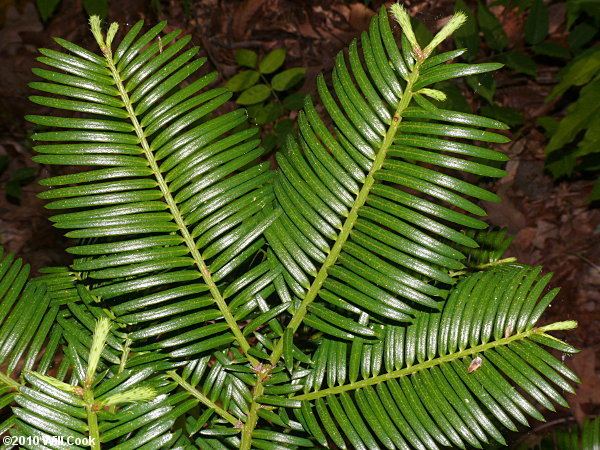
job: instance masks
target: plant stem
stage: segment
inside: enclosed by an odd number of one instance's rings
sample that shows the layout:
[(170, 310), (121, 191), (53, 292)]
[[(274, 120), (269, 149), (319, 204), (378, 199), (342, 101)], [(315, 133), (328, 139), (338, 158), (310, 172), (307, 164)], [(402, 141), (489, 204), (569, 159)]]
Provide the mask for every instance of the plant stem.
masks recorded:
[(242, 432), (242, 437), (240, 446), (240, 450), (250, 450), (252, 442), (252, 435), (258, 420), (258, 411), (261, 405), (255, 400), (264, 393), (264, 388), (262, 384), (262, 380), (259, 375), (256, 386), (253, 391), (253, 400), (245, 423)]
[(260, 76), (265, 85), (267, 85), (271, 91), (278, 103), (282, 103), (278, 96), (276, 92), (272, 87), (265, 76), (259, 71)]
[[(118, 372), (119, 374), (123, 372), (125, 369), (126, 364), (129, 356), (131, 343), (132, 343), (131, 339), (127, 338), (126, 339), (120, 361)], [(116, 412), (117, 406), (118, 405), (114, 405), (110, 406), (109, 411), (114, 414)]]
[[(476, 265), (471, 268), (478, 270), (483, 270), (501, 265), (516, 262), (518, 260), (514, 257), (508, 257), (506, 258), (497, 260), (482, 264)], [(462, 270), (458, 271), (449, 271), (448, 273), (450, 277), (455, 277), (463, 275), (470, 272), (467, 270)]]
[(150, 147), (148, 140), (134, 110), (132, 103), (124, 86), (119, 72), (114, 63), (110, 46), (105, 45), (101, 38), (95, 37), (104, 55), (107, 65), (115, 82), (121, 98), (129, 115), (130, 120), (134, 128), (145, 156), (154, 175), (161, 192), (178, 227), (182, 237), (214, 300), (239, 345), (251, 364), (257, 365), (258, 361), (246, 352), (251, 348), (243, 334), (227, 305), (198, 249), (186, 225), (182, 215), (159, 168), (158, 163)]
[[(332, 248), (325, 260), (302, 302), (293, 316), (287, 327), (295, 333), (307, 313), (307, 308), (316, 298), (323, 284), (328, 276), (328, 271), (336, 262), (358, 218), (359, 210), (365, 203), (375, 181), (375, 173), (380, 170), (384, 163), (387, 155), (387, 151), (393, 142), (399, 125), (402, 120), (403, 114), (413, 97), (413, 87), (419, 76), (419, 68), (424, 60), (418, 60), (408, 78), (405, 90), (397, 107), (384, 139), (367, 176)], [(279, 339), (270, 360), (272, 366), (276, 365), (283, 353), (283, 339)]]
[(544, 327), (535, 328), (504, 338), (491, 342), (472, 347), (458, 352), (443, 356), (409, 367), (344, 385), (334, 387), (291, 397), (291, 399), (302, 401), (308, 401), (353, 390), (359, 389), (393, 379), (404, 377), (439, 365), (482, 353), (493, 348), (507, 345), (514, 341), (523, 340), (535, 334), (540, 335), (544, 335), (546, 330), (568, 329), (572, 327), (572, 324), (565, 322), (557, 322)]
[(9, 387), (15, 390), (18, 390), (21, 386), (21, 384), (17, 381), (13, 379), (9, 376), (1, 372), (0, 373), (0, 383), (4, 384)]
[(123, 350), (120, 361), (118, 373), (122, 373), (125, 368), (129, 356), (131, 343), (132, 343), (131, 339), (127, 338), (126, 339), (125, 344)]
[(88, 428), (90, 440), (90, 448), (93, 450), (101, 450), (100, 441), (100, 434), (98, 424), (96, 411), (94, 409), (94, 397), (93, 390), (89, 388), (85, 388), (83, 395), (83, 398), (86, 403), (87, 415)]
[(494, 267), (499, 265), (512, 263), (517, 261), (518, 260), (514, 257), (508, 257), (506, 258), (497, 260), (475, 266), (476, 269), (485, 269), (490, 267)]
[(168, 376), (172, 378), (177, 384), (183, 388), (202, 403), (208, 407), (212, 409), (220, 416), (226, 420), (233, 425), (236, 426), (239, 424), (240, 420), (235, 417), (212, 401), (202, 393), (193, 386), (188, 383), (175, 372), (173, 371), (167, 372)]

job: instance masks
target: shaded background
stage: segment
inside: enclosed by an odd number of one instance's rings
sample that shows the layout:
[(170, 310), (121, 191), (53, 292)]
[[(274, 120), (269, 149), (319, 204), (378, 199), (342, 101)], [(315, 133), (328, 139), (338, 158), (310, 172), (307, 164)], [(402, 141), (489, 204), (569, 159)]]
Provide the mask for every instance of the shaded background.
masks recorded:
[[(561, 423), (600, 413), (600, 209), (586, 202), (594, 181), (583, 179), (555, 181), (544, 171), (544, 150), (547, 140), (535, 119), (545, 115), (562, 116), (567, 103), (545, 103), (545, 98), (556, 83), (561, 64), (554, 61), (538, 63), (535, 78), (504, 68), (495, 75), (497, 104), (514, 109), (522, 118), (522, 123), (512, 129), (512, 142), (498, 147), (512, 158), (507, 166), (508, 176), (490, 186), (502, 197), (502, 204), (487, 204), (489, 224), (508, 228), (514, 239), (507, 256), (515, 256), (523, 263), (544, 265), (544, 270), (555, 272), (552, 284), (563, 288), (546, 317), (546, 321), (574, 319), (581, 324), (567, 339), (583, 351), (568, 362), (584, 380), (577, 396), (568, 398), (573, 410), (548, 415), (550, 424)], [(307, 75), (302, 92), (314, 92), (314, 74), (331, 69), (335, 55), (366, 28), (371, 17), (384, 2), (264, 0), (152, 0), (109, 1), (108, 18), (130, 25), (141, 18), (151, 23), (159, 19), (168, 19), (170, 29), (179, 28), (192, 35), (192, 45), (199, 45), (212, 66), (220, 71), (223, 83), (239, 71), (234, 59), (235, 49), (250, 48), (262, 55), (274, 48), (283, 47), (287, 49), (286, 67), (306, 67)], [(31, 128), (21, 117), (36, 110), (27, 97), (38, 47), (56, 47), (50, 37), (57, 36), (94, 48), (81, 1), (62, 0), (50, 18), (44, 23), (34, 2), (19, 0), (0, 0), (0, 157), (5, 167), (0, 175), (0, 239), (5, 248), (30, 262), (34, 269), (69, 262), (63, 250), (67, 244), (63, 237), (49, 225), (46, 212), (35, 195), (41, 189), (35, 180), (48, 176), (57, 169), (35, 164), (30, 159), (32, 152), (28, 134)], [(405, 3), (412, 14), (429, 30), (436, 31), (454, 10), (455, 0), (416, 0)], [(489, 1), (490, 10), (499, 20), (508, 38), (510, 49), (523, 48), (526, 14), (515, 6), (495, 6)], [(565, 2), (552, 1), (548, 3), (550, 39), (560, 43), (567, 39)], [(475, 112), (484, 101), (465, 85), (461, 93)], [(478, 59), (485, 59), (491, 52), (483, 43)], [(547, 426), (534, 424), (534, 434)], [(531, 433), (515, 439), (529, 439)], [(477, 3), (465, 2), (474, 9)]]

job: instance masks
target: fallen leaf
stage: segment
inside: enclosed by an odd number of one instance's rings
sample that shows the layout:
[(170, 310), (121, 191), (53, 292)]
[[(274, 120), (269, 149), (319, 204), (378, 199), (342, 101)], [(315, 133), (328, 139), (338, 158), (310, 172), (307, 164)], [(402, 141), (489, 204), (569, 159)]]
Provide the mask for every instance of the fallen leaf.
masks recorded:
[(600, 375), (596, 366), (596, 351), (592, 348), (587, 348), (571, 359), (569, 365), (576, 373), (582, 381), (581, 385), (577, 388), (576, 395), (569, 395), (568, 400), (574, 415), (579, 423), (582, 423), (585, 416), (589, 413), (588, 409), (590, 406), (600, 404)]
[(13, 48), (22, 46), (22, 39), (19, 33), (26, 32), (40, 32), (43, 28), (34, 5), (28, 2), (24, 7), (22, 12), (19, 12), (14, 6), (10, 6), (6, 12), (6, 18), (4, 26), (0, 30), (0, 52), (8, 51)]
[(363, 3), (354, 3), (350, 5), (350, 16), (348, 21), (353, 28), (358, 31), (362, 31), (366, 30), (369, 26), (371, 18), (375, 15), (375, 12)]
[(250, 22), (253, 17), (265, 2), (264, 0), (245, 0), (235, 11), (233, 21), (233, 32), (235, 39), (240, 40), (244, 38), (247, 34)]

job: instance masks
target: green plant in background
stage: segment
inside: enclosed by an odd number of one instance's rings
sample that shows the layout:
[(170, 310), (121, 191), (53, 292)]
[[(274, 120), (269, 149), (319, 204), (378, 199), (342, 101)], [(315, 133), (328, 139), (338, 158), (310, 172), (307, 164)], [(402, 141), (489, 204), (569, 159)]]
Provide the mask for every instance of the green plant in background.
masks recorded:
[[(82, 5), (85, 12), (89, 15), (97, 15), (101, 17), (106, 17), (108, 11), (109, 1), (107, 0), (82, 0)], [(43, 22), (47, 22), (55, 13), (61, 3), (62, 0), (36, 0), (36, 5), (41, 18)]]
[[(109, 6), (109, 0), (82, 0), (83, 9), (87, 15), (97, 15), (104, 19), (107, 15)], [(36, 0), (37, 9), (43, 22), (46, 22), (53, 17), (62, 1), (60, 0)], [(160, 14), (163, 7), (162, 0), (150, 0), (149, 5), (156, 13)], [(191, 12), (191, 0), (183, 0), (181, 1), (185, 17), (189, 19)]]
[(261, 125), (273, 124), (273, 132), (266, 135), (263, 140), (263, 146), (270, 149), (283, 144), (288, 133), (292, 130), (293, 122), (289, 118), (289, 113), (298, 109), (302, 106), (304, 94), (295, 91), (304, 81), (306, 69), (302, 67), (297, 67), (281, 70), (285, 61), (286, 51), (283, 47), (268, 52), (261, 60), (256, 52), (246, 49), (240, 49), (235, 52), (235, 59), (238, 65), (244, 68), (227, 81), (226, 88), (237, 94), (236, 103), (242, 106), (246, 106), (250, 117), (255, 124)]
[[(501, 0), (492, 4), (506, 8), (504, 13), (515, 8), (526, 16), (524, 27), (524, 41), (511, 43), (498, 18), (493, 14), (485, 3), (480, 1), (474, 11), (462, 0), (456, 0), (455, 10), (465, 11), (467, 18), (465, 26), (459, 30), (454, 37), (457, 47), (466, 47), (465, 59), (470, 62), (481, 59), (482, 42), (487, 48), (485, 59), (491, 58), (503, 62), (509, 70), (533, 78), (537, 77), (537, 62), (547, 58), (561, 64), (571, 57), (571, 52), (576, 51), (574, 45), (569, 48), (549, 39), (549, 17), (548, 8), (543, 0), (523, 0), (519, 1)], [(501, 106), (494, 99), (497, 83), (489, 73), (466, 77), (467, 85), (487, 102), (480, 108), (480, 112), (503, 121), (514, 127), (521, 125), (523, 121), (522, 113), (515, 109)], [(461, 107), (464, 111), (468, 107), (462, 99), (455, 94), (449, 100), (453, 101), (452, 107)]]
[[(492, 58), (500, 60), (513, 72), (535, 78), (537, 73), (537, 62), (546, 59), (562, 63), (568, 62), (559, 75), (559, 82), (548, 97), (547, 101), (554, 101), (575, 88), (579, 90), (579, 98), (566, 108), (567, 114), (560, 122), (552, 117), (542, 117), (537, 121), (545, 130), (550, 140), (546, 149), (548, 169), (556, 179), (570, 175), (575, 171), (594, 176), (600, 168), (598, 152), (600, 135), (598, 131), (600, 122), (596, 119), (600, 97), (600, 51), (593, 44), (600, 28), (600, 9), (597, 3), (575, 0), (567, 0), (567, 29), (569, 33), (566, 46), (549, 38), (549, 16), (548, 7), (542, 0), (520, 1), (500, 1), (494, 3), (508, 8), (516, 7), (527, 16), (524, 26), (524, 41), (520, 47), (511, 44), (499, 20), (484, 3), (479, 2), (475, 13), (461, 0), (457, 0), (455, 8), (465, 12), (467, 16), (466, 24), (453, 36), (457, 47), (467, 48), (464, 56), (467, 61), (476, 61), (481, 48), (480, 32)], [(488, 103), (480, 108), (480, 112), (503, 121), (512, 126), (522, 125), (523, 117), (517, 110), (498, 105), (494, 99), (496, 85), (493, 77), (488, 73), (466, 77), (467, 84)], [(439, 104), (463, 111), (470, 111), (457, 86), (446, 84), (436, 86), (447, 94), (447, 100)], [(590, 198), (591, 202), (600, 198), (600, 183), (596, 182)]]
[[(548, 15), (547, 8), (541, 0), (510, 2), (512, 1), (496, 1), (493, 5), (501, 5), (507, 8), (516, 6), (527, 15), (525, 26), (525, 41), (521, 48), (510, 42), (499, 20), (489, 9), (485, 3), (479, 1), (475, 12), (469, 8), (463, 0), (458, 0), (455, 5), (456, 10), (466, 11), (467, 19), (466, 25), (453, 37), (457, 46), (466, 48), (465, 59), (469, 61), (474, 61), (480, 58), (479, 54), (482, 42), (486, 44), (489, 54), (485, 57), (502, 61), (510, 70), (535, 78), (537, 69), (534, 59), (536, 45), (555, 45), (547, 43), (540, 44), (548, 35)], [(522, 124), (523, 120), (521, 113), (512, 108), (500, 106), (494, 99), (496, 88), (496, 81), (489, 73), (467, 77), (466, 81), (469, 87), (483, 98), (487, 103), (480, 108), (481, 113), (494, 117), (505, 122), (514, 127)]]
[(432, 87), (437, 83), (499, 69), (499, 63), (465, 64), (450, 61), (463, 50), (439, 53), (436, 48), (464, 23), (464, 14), (457, 14), (428, 42), (420, 46), (405, 9), (395, 4), (390, 11), (402, 32), (399, 46), (384, 7), (373, 19), (368, 30), (338, 55), (329, 83), (322, 74), (317, 78), (318, 100), (307, 97), (283, 148), (277, 153), (278, 171), (259, 159), (266, 153), (243, 110), (215, 113), (233, 94), (224, 87), (209, 87), (217, 73), (197, 74), (205, 62), (178, 29), (163, 35), (164, 21), (142, 33), (143, 22), (137, 23), (119, 40), (116, 22), (103, 33), (98, 16), (90, 22), (100, 53), (58, 39), (63, 51), (44, 50), (31, 101), (51, 109), (53, 113), (26, 117), (35, 124), (36, 162), (68, 167), (67, 173), (43, 180), (46, 207), (57, 212), (50, 220), (75, 242), (67, 251), (75, 257), (69, 268), (47, 268), (39, 278), (29, 279), (29, 267), (8, 254), (0, 262), (0, 403), (11, 408), (0, 425), (0, 432), (52, 447), (52, 435), (92, 439), (92, 449), (225, 448), (400, 448), (479, 447), (505, 443), (504, 433), (543, 418), (543, 411), (567, 405), (562, 392), (572, 392), (578, 378), (551, 350), (568, 355), (578, 351), (551, 334), (575, 328), (575, 321), (537, 324), (559, 289), (546, 290), (552, 274), (500, 257), (508, 242), (503, 232), (487, 232), (477, 200), (498, 201), (498, 196), (460, 178), (465, 173), (481, 177), (501, 177), (506, 156), (484, 144), (506, 142), (505, 124), (491, 118), (437, 107), (427, 98), (443, 100), (446, 94)]
[(597, 178), (589, 200), (593, 202), (600, 199), (600, 48), (596, 46), (589, 47), (600, 28), (600, 6), (590, 3), (588, 8), (583, 8), (586, 4), (572, 0), (567, 3), (567, 25), (570, 30), (569, 42), (576, 56), (559, 72), (559, 82), (548, 96), (547, 101), (553, 101), (578, 91), (576, 100), (568, 104), (565, 117), (559, 120), (552, 117), (542, 117), (537, 121), (545, 130), (549, 140), (546, 150), (546, 166), (555, 179), (573, 175), (574, 170)]
[[(3, 187), (6, 197), (10, 200), (17, 203), (21, 201), (22, 188), (33, 181), (36, 177), (38, 172), (37, 168), (29, 167), (21, 167), (12, 172)], [(0, 175), (2, 175), (7, 169), (9, 162), (9, 155), (2, 155), (0, 158)]]
[(592, 419), (586, 419), (581, 427), (574, 425), (566, 427), (557, 427), (541, 439), (539, 443), (532, 444), (524, 443), (518, 446), (518, 450), (570, 450), (574, 449), (587, 450), (594, 450), (600, 447), (600, 416)]

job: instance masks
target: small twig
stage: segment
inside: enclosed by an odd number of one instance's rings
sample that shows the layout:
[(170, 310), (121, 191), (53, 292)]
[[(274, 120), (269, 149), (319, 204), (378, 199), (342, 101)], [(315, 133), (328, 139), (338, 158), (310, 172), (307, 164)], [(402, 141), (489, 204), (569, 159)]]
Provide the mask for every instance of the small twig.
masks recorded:
[(588, 258), (580, 254), (572, 252), (567, 252), (567, 254), (578, 257), (579, 258), (586, 263), (596, 270), (600, 270), (600, 266), (592, 261)]
[(254, 48), (261, 48), (264, 46), (264, 42), (257, 40), (245, 40), (247, 41), (227, 42), (219, 42), (218, 45), (223, 48), (233, 49), (253, 47)]
[(528, 436), (538, 434), (544, 430), (549, 428), (553, 428), (558, 425), (569, 422), (575, 421), (575, 417), (569, 416), (571, 417), (565, 417), (548, 422), (530, 430), (529, 432), (523, 435), (515, 441), (515, 446), (522, 444), (526, 440)]

